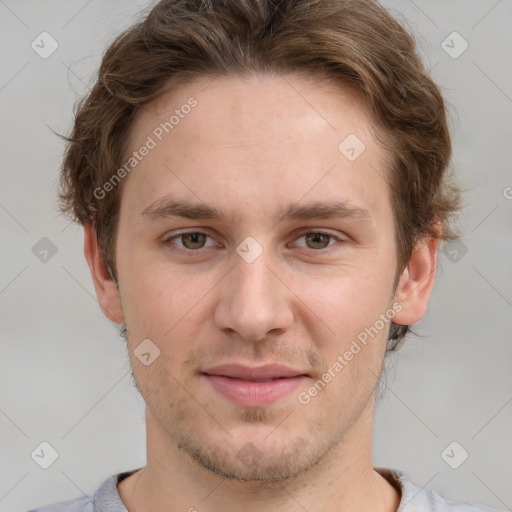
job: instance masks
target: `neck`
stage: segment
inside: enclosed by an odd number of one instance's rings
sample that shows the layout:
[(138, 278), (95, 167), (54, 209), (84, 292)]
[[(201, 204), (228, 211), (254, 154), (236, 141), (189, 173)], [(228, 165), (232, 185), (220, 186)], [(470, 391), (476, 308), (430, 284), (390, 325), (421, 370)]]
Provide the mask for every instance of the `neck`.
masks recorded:
[(163, 510), (175, 511), (207, 509), (212, 512), (241, 509), (247, 512), (258, 511), (289, 511), (318, 510), (331, 511), (349, 510), (353, 512), (368, 510), (379, 512), (396, 512), (401, 498), (394, 487), (373, 468), (371, 455), (374, 397), (367, 405), (357, 423), (353, 425), (340, 442), (330, 450), (316, 466), (290, 479), (274, 482), (247, 482), (227, 479), (201, 466), (176, 446), (150, 411), (146, 410), (147, 442), (147, 465), (121, 482), (118, 487), (120, 497), (131, 512)]

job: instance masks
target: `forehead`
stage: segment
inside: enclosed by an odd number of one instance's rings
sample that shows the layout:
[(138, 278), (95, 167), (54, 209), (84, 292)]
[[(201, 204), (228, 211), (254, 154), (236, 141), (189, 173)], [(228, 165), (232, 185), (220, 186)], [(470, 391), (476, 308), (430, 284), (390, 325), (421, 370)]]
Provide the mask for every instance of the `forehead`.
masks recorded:
[[(159, 120), (166, 122), (175, 114), (180, 118), (171, 122), (175, 136), (179, 132), (193, 131), (196, 138), (202, 140), (228, 138), (230, 143), (243, 142), (245, 136), (250, 135), (252, 140), (264, 135), (266, 146), (274, 134), (278, 142), (306, 133), (314, 129), (323, 129), (332, 135), (351, 126), (363, 135), (373, 125), (370, 114), (360, 94), (321, 75), (308, 75), (303, 72), (283, 74), (269, 73), (238, 76), (203, 76), (180, 85), (169, 92), (162, 94), (141, 109), (136, 118), (132, 132), (142, 125)], [(187, 105), (191, 101), (197, 102), (191, 116)], [(213, 125), (217, 129), (213, 132), (206, 129)], [(180, 123), (186, 117), (191, 119), (186, 123)], [(300, 124), (291, 122), (301, 120)]]
[(201, 78), (160, 96), (138, 113), (130, 133), (129, 144), (131, 152), (141, 147), (151, 138), (153, 147), (129, 177), (126, 192), (135, 203), (134, 207), (140, 213), (160, 197), (172, 195), (198, 200), (228, 213), (234, 218), (250, 211), (251, 206), (258, 205), (260, 212), (274, 212), (282, 205), (305, 198), (317, 202), (321, 200), (342, 201), (350, 200), (354, 207), (377, 208), (387, 196), (387, 186), (383, 177), (386, 154), (373, 137), (371, 116), (354, 93), (333, 83), (292, 74), (262, 76)]

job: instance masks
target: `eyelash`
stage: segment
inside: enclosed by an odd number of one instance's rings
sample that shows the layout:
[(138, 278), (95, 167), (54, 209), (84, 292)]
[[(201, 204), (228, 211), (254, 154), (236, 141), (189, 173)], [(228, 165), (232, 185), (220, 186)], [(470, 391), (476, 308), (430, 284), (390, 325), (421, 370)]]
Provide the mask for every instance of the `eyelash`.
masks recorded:
[[(207, 233), (200, 231), (187, 231), (185, 232), (181, 232), (166, 239), (162, 242), (171, 250), (180, 253), (189, 255), (196, 254), (207, 248), (194, 249), (180, 248), (171, 242), (187, 234), (201, 234), (205, 235), (209, 238), (214, 238)], [(310, 230), (312, 229), (303, 232), (293, 240), (297, 240), (306, 235), (311, 234), (316, 234), (325, 235), (332, 239), (336, 240), (338, 242), (344, 242), (345, 240), (335, 235), (319, 230)], [(333, 244), (324, 248), (320, 249), (302, 248), (316, 252), (329, 253), (337, 244)]]

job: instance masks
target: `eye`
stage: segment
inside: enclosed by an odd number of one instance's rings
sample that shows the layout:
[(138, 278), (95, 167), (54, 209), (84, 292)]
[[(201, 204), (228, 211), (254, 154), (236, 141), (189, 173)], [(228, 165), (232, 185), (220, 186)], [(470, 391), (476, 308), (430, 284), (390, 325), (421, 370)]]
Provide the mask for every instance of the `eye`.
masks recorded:
[[(185, 253), (193, 253), (209, 247), (215, 246), (215, 242), (206, 246), (207, 239), (212, 239), (212, 237), (206, 233), (197, 231), (191, 232), (183, 232), (174, 235), (164, 240), (164, 244), (174, 251)], [(335, 242), (342, 242), (343, 239), (332, 234), (321, 231), (314, 231), (310, 230), (301, 234), (296, 240), (304, 239), (307, 245), (298, 245), (296, 246), (314, 250), (322, 250), (329, 251), (329, 248), (336, 244)], [(177, 240), (181, 241), (181, 244), (176, 242)]]
[[(168, 238), (164, 242), (164, 244), (168, 245), (172, 250), (194, 252), (204, 248), (205, 246), (206, 239), (211, 238), (208, 234), (201, 232), (183, 232)], [(175, 240), (181, 240), (183, 245), (176, 244)], [(172, 246), (177, 246), (177, 248)]]
[(307, 244), (299, 247), (305, 247), (311, 249), (320, 250), (325, 249), (329, 250), (328, 248), (335, 244), (330, 244), (329, 241), (336, 241), (340, 242), (343, 241), (341, 238), (326, 232), (318, 231), (309, 231), (301, 234), (297, 239), (298, 240), (304, 238)]

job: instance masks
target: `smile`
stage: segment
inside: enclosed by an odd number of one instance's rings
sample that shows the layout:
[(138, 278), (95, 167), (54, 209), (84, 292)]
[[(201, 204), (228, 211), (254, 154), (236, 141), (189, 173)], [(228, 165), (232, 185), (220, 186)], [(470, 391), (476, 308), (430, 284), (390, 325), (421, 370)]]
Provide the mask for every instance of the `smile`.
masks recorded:
[(201, 374), (215, 391), (236, 404), (248, 407), (259, 407), (271, 404), (288, 395), (299, 387), (308, 377), (303, 372), (279, 365), (270, 365), (254, 368), (238, 365), (224, 365), (209, 369)]

